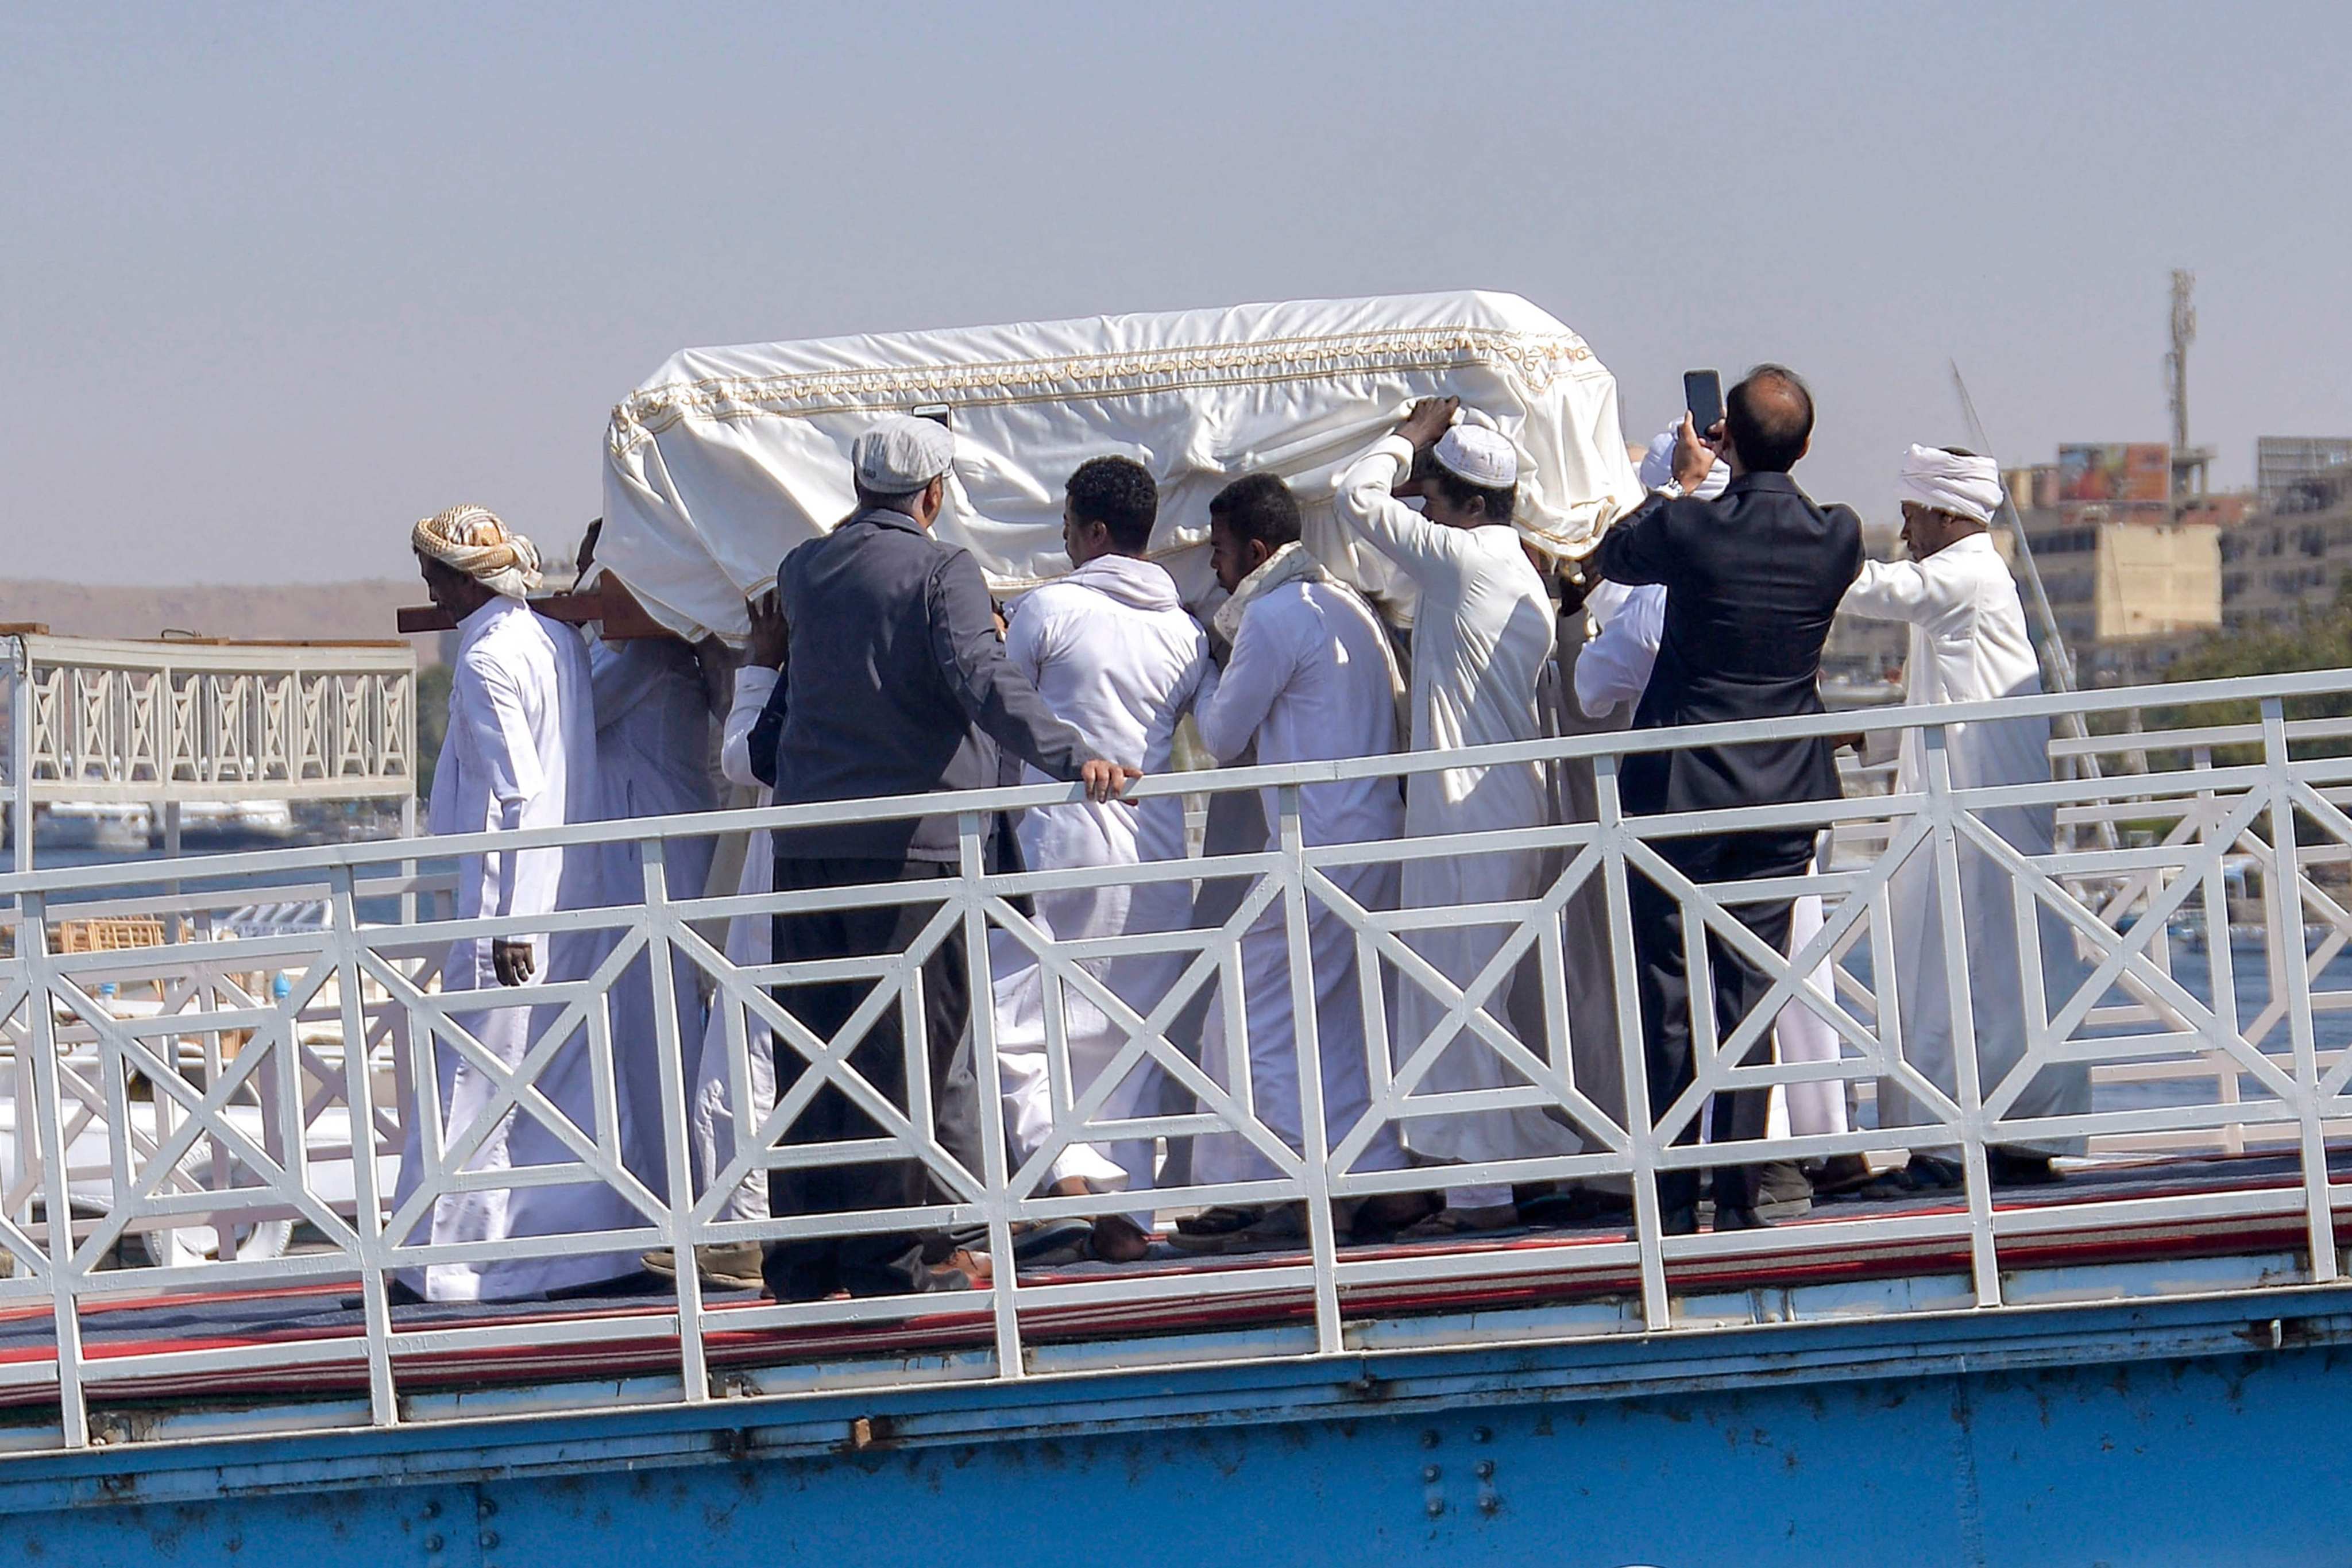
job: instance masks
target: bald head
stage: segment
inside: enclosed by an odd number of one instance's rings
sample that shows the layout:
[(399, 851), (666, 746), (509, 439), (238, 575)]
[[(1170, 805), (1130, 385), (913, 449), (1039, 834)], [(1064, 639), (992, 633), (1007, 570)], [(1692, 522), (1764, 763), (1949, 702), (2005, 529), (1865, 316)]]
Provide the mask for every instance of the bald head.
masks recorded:
[(1814, 420), (1813, 405), (1808, 389), (1795, 373), (1775, 363), (1754, 367), (1726, 398), (1726, 432), (1746, 471), (1787, 472), (1806, 453)]

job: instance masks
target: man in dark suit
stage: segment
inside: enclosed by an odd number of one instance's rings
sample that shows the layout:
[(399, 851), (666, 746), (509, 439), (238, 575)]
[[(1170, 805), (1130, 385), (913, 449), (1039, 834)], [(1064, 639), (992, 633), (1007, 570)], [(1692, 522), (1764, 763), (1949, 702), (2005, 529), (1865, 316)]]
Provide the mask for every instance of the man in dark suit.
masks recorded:
[[(1097, 755), (1079, 731), (1055, 716), (1004, 656), (982, 572), (970, 554), (929, 536), (944, 507), (954, 442), (943, 426), (902, 416), (860, 435), (851, 450), (858, 511), (826, 536), (800, 544), (779, 565), (777, 596), (785, 639), (764, 653), (782, 661), (782, 675), (749, 738), (751, 765), (780, 804), (863, 800), (996, 785), (1000, 747), (1054, 778), (1083, 782), (1091, 799), (1108, 802), (1139, 773)], [(956, 817), (946, 816), (776, 829), (773, 886), (782, 892), (956, 878), (961, 853)], [(815, 1300), (840, 1288), (857, 1297), (963, 1289), (974, 1282), (964, 1269), (933, 1265), (945, 1238), (912, 1230), (771, 1244), (762, 1272), (778, 1300)], [(771, 1172), (771, 1209), (777, 1215), (903, 1209), (933, 1200), (933, 1183), (921, 1161), (894, 1152), (857, 1163), (798, 1165)], [(929, 1091), (940, 1143), (952, 1149), (949, 1123), (976, 1124), (973, 1081), (951, 1071), (971, 1007), (962, 930), (954, 926), (921, 964)], [(773, 957), (781, 963), (904, 952), (937, 913), (936, 900), (805, 910), (772, 917)], [(912, 1106), (900, 1009), (893, 1005), (870, 1025), (849, 1053), (848, 1064), (900, 1112)], [(873, 989), (873, 980), (840, 979), (779, 987), (777, 1000), (821, 1041), (835, 1037)], [(782, 1139), (795, 1144), (877, 1139), (882, 1127), (830, 1083), (815, 1092)], [(780, 1034), (774, 1043), (777, 1100), (790, 1097), (808, 1063)]]
[[(1814, 410), (1805, 384), (1785, 367), (1762, 365), (1728, 393), (1724, 420), (1702, 434), (1685, 417), (1675, 456), (1675, 480), (1603, 537), (1593, 557), (1601, 575), (1623, 584), (1668, 585), (1663, 637), (1654, 671), (1635, 715), (1635, 730), (1820, 713), (1819, 660), (1834, 613), (1863, 561), (1859, 520), (1849, 508), (1816, 506), (1789, 475), (1809, 447)], [(1701, 747), (1628, 756), (1621, 772), (1622, 800), (1628, 815), (1687, 812), (1835, 798), (1841, 794), (1831, 742), (1822, 739)], [(1630, 882), (1652, 1115), (1662, 1114), (1695, 1079), (1689, 984), (1679, 900), (1643, 876)], [(1654, 848), (1676, 870), (1699, 884), (1802, 875), (1814, 851), (1811, 827), (1704, 833), (1654, 840)], [(1707, 944), (1717, 1039), (1727, 1037), (1769, 987), (1767, 975), (1713, 935)], [(1716, 1229), (1756, 1226), (1756, 1166), (1715, 1170)], [(1769, 1091), (1756, 1089), (1717, 1096), (1715, 1134), (1717, 1141), (1763, 1136)], [(1784, 899), (1729, 905), (1730, 912), (1773, 952), (1787, 952), (1792, 902)], [(1668, 1234), (1696, 1229), (1697, 1172), (1662, 1173), (1658, 1191)], [(1719, 455), (1733, 477), (1716, 501), (1689, 497)], [(1769, 1030), (1748, 1049), (1743, 1064), (1768, 1058)]]

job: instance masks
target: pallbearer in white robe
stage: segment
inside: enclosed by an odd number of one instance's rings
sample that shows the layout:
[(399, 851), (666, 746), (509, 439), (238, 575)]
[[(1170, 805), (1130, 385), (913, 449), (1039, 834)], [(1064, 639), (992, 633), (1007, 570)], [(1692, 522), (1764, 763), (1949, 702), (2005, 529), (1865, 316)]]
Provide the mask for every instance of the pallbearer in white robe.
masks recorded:
[[(1343, 524), (1397, 566), (1419, 591), (1412, 644), (1411, 743), (1416, 752), (1532, 740), (1539, 733), (1536, 687), (1554, 647), (1553, 610), (1512, 521), (1519, 469), (1515, 447), (1500, 432), (1472, 423), (1450, 426), (1458, 400), (1423, 399), (1402, 426), (1339, 476), (1335, 510)], [(1425, 837), (1538, 827), (1549, 821), (1549, 797), (1539, 768), (1531, 762), (1418, 773), (1406, 779), (1405, 832)], [(1481, 1163), (1576, 1152), (1578, 1136), (1533, 1107), (1417, 1115), (1405, 1124), (1404, 1141), (1415, 1153), (1443, 1162)], [(1542, 851), (1525, 847), (1411, 859), (1402, 865), (1402, 906), (1451, 909), (1527, 900), (1540, 893)], [(1514, 925), (1465, 920), (1407, 932), (1406, 942), (1455, 986), (1467, 991), (1510, 936)], [(1410, 1091), (1418, 1095), (1488, 1090), (1528, 1081), (1489, 1042), (1461, 1027)], [(1397, 975), (1392, 1058), (1402, 1069), (1441, 1025), (1451, 1005), (1407, 975)], [(1448, 1190), (1446, 1212), (1423, 1222), (1431, 1229), (1492, 1228), (1517, 1221), (1508, 1184), (1460, 1185)], [(1509, 1005), (1516, 973), (1507, 971), (1473, 1002), (1492, 1020), (1516, 1035)], [(1424, 510), (1415, 512), (1393, 493), (1415, 480)], [(1538, 1058), (1545, 1053), (1539, 1026), (1526, 1032)]]
[[(1129, 458), (1103, 457), (1081, 464), (1066, 485), (1065, 546), (1076, 565), (1068, 574), (1020, 598), (1011, 611), (1005, 654), (1057, 714), (1079, 730), (1093, 754), (1157, 775), (1170, 770), (1177, 723), (1217, 685), (1204, 632), (1183, 607), (1169, 572), (1145, 558), (1158, 510), (1150, 473)], [(1032, 948), (1001, 930), (991, 935), (996, 1046), (1013, 1167), (1026, 1163), (1055, 1133), (1057, 1107), (1049, 1057), (1046, 980)], [(1075, 802), (1023, 810), (1016, 831), (1028, 870), (1130, 866), (1182, 853), (1182, 798), (1167, 795), (1146, 801)], [(1056, 943), (1120, 936), (1132, 929), (1172, 928), (1181, 918), (1150, 918), (1154, 900), (1189, 900), (1189, 884), (1171, 881), (1141, 889), (1122, 883), (1036, 893), (1034, 922)], [(1048, 1163), (1045, 1184), (1056, 1193), (1149, 1189), (1153, 1184), (1153, 1140), (1126, 1139), (1104, 1146), (1068, 1142)], [(1085, 1096), (1129, 1038), (1076, 984), (1055, 986), (1066, 1054), (1068, 1103)], [(1090, 1121), (1117, 1121), (1156, 1110), (1165, 1072), (1148, 1058), (1122, 1076)], [(1107, 1215), (1096, 1225), (1096, 1251), (1120, 1258), (1140, 1255), (1143, 1232), (1129, 1219)], [(1095, 980), (1108, 982), (1110, 959), (1081, 962)], [(1052, 782), (1033, 767), (1023, 768), (1023, 784)]]
[[(2086, 1064), (2020, 1068), (2030, 1037), (2046, 1026), (2085, 978), (2073, 937), (2052, 911), (2036, 903), (2043, 999), (2027, 996), (2011, 873), (1983, 849), (1962, 837), (1958, 846), (1959, 904), (1973, 1015), (1972, 1041), (1956, 1027), (1945, 957), (1943, 900), (1931, 846), (1906, 859), (1892, 883), (1898, 1005), (1906, 1060), (1947, 1095), (1958, 1097), (1958, 1052), (1973, 1046), (1982, 1093), (1994, 1102), (2014, 1073), (2025, 1074), (2002, 1116), (2016, 1119), (2080, 1113), (2090, 1106)], [(1993, 460), (1915, 446), (1906, 458), (1898, 483), (1911, 561), (1865, 563), (1841, 607), (1845, 613), (1910, 625), (1905, 704), (1916, 708), (2035, 694), (2042, 690), (2040, 670), (2014, 581), (1986, 531), (2003, 493)], [(2050, 779), (2048, 720), (2021, 717), (1948, 726), (1945, 749), (1954, 789), (2042, 783)], [(2048, 855), (2053, 845), (2054, 806), (1978, 807), (1977, 819), (2023, 856)], [(2001, 1181), (2051, 1180), (2048, 1155), (2080, 1151), (2080, 1139), (2049, 1139), (1994, 1151), (1993, 1177)], [(1927, 759), (1925, 731), (1903, 731), (1895, 780), (1898, 794), (1925, 788)], [(1881, 1124), (1924, 1125), (1936, 1119), (1892, 1078), (1880, 1088)]]
[[(764, 1120), (774, 1106), (773, 1057), (769, 1028), (755, 1011), (745, 1009), (745, 1079), (739, 1095), (728, 1044), (730, 1009), (713, 1002), (690, 1101), (690, 1131), (694, 1140), (698, 1184), (706, 1189), (738, 1154), (738, 1142)], [(721, 769), (728, 782), (751, 794), (754, 805), (772, 805), (772, 791), (759, 782), (750, 758), (749, 736), (780, 678), (779, 671), (752, 658), (735, 672), (733, 701), (722, 725)], [(772, 920), (763, 913), (730, 919), (725, 939), (725, 956), (737, 966), (756, 967), (772, 961)], [(763, 895), (773, 891), (772, 843), (766, 829), (749, 834), (737, 890), (740, 895)], [(722, 1219), (767, 1218), (770, 1214), (765, 1172), (756, 1166), (733, 1187), (715, 1217)], [(754, 639), (760, 635), (761, 615), (754, 611)]]
[[(1232, 595), (1213, 621), (1232, 647), (1215, 693), (1194, 710), (1202, 743), (1221, 762), (1231, 763), (1254, 743), (1259, 764), (1386, 754), (1394, 749), (1397, 677), (1385, 632), (1364, 601), (1318, 566), (1300, 543), (1297, 499), (1270, 474), (1237, 479), (1211, 503), (1211, 555), (1217, 577)], [(1284, 902), (1277, 898), (1252, 922), (1240, 942), (1249, 1073), (1257, 1120), (1291, 1150), (1304, 1150), (1300, 1056)], [(1307, 927), (1327, 1147), (1339, 1143), (1370, 1108), (1368, 1059), (1354, 931), (1328, 904), (1309, 897)], [(1306, 846), (1391, 841), (1403, 828), (1403, 805), (1392, 779), (1374, 778), (1307, 785), (1298, 791), (1299, 832)], [(1199, 1251), (1300, 1233), (1302, 1211), (1287, 1204), (1269, 1209), (1223, 1204), (1177, 1222), (1176, 1245)], [(1196, 1140), (1193, 1179), (1203, 1184), (1270, 1178), (1278, 1173), (1263, 1152), (1232, 1131)], [(1363, 909), (1394, 909), (1398, 877), (1392, 861), (1331, 867), (1330, 880)], [(1348, 1168), (1357, 1172), (1401, 1169), (1405, 1160), (1392, 1124), (1381, 1124)], [(1222, 1006), (1212, 1009), (1202, 1066), (1222, 1086), (1235, 1083)], [(1269, 850), (1281, 847), (1282, 829), (1277, 791), (1262, 793)], [(1360, 1209), (1391, 1216), (1397, 1205), (1376, 1198)]]
[[(483, 508), (461, 506), (417, 524), (412, 541), (435, 604), (460, 616), (448, 722), (428, 806), (430, 831), (441, 836), (557, 826), (601, 816), (588, 656), (576, 631), (536, 615), (521, 601), (539, 577), (536, 551)], [(396, 1239), (441, 1245), (617, 1228), (646, 1221), (612, 1186), (600, 1183), (509, 1186), (467, 1184), (436, 1195), (416, 1223), (397, 1227)], [(462, 855), (458, 861), (457, 917), (538, 916), (600, 902), (599, 857), (548, 847)], [(513, 1299), (583, 1286), (637, 1270), (635, 1252), (436, 1264), (403, 1272), (402, 1283), (434, 1300)], [(394, 1200), (395, 1215), (428, 1183), (445, 1186), (452, 1175), (425, 1170), (425, 1116), (436, 1117), (443, 1150), (479, 1131), (498, 1090), (488, 1073), (437, 1036), (432, 1043), (434, 1105), (404, 1104), (405, 1147)], [(585, 973), (581, 936), (534, 934), (454, 941), (443, 963), (443, 994)], [(488, 1134), (458, 1164), (467, 1177), (578, 1158), (539, 1116), (509, 1107), (488, 1119)], [(599, 1101), (583, 1029), (535, 1076), (534, 1088), (593, 1146)], [(495, 1061), (512, 1068), (556, 1018), (554, 1007), (518, 1005), (450, 1014)]]
[[(718, 805), (709, 770), (709, 707), (699, 665), (692, 647), (672, 637), (593, 643), (590, 657), (595, 704), (597, 760), (609, 817), (632, 818), (709, 812)], [(615, 981), (609, 994), (610, 1024), (621, 1088), (621, 1132), (629, 1166), (656, 1194), (667, 1192), (659, 1054), (649, 957), (639, 955)], [(667, 840), (663, 860), (666, 890), (673, 900), (703, 897), (716, 840), (699, 836)], [(688, 1069), (699, 1054), (703, 1022), (697, 967), (682, 954), (672, 953), (671, 971), (676, 1023), (674, 1047)], [(603, 846), (606, 900), (618, 905), (639, 903), (644, 892), (644, 851), (635, 840)]]
[[(754, 1008), (743, 1006), (740, 1056), (730, 1047), (737, 1004), (722, 994), (714, 993), (690, 1075), (688, 1127), (697, 1198), (704, 1198), (739, 1156), (775, 1103), (773, 1052), (769, 1028)], [(734, 674), (733, 698), (721, 727), (721, 773), (739, 792), (734, 804), (770, 805), (772, 793), (758, 780), (750, 760), (749, 735), (779, 680), (779, 670), (761, 661), (756, 650)], [(702, 1245), (697, 1258), (707, 1283), (732, 1289), (761, 1289), (761, 1249), (757, 1242)], [(730, 918), (723, 940), (723, 956), (739, 970), (772, 962), (772, 919), (762, 912)], [(711, 1215), (714, 1221), (762, 1220), (771, 1215), (765, 1167), (756, 1164), (730, 1184)], [(767, 830), (748, 833), (735, 891), (743, 897), (772, 892), (772, 846)], [(751, 612), (754, 650), (763, 636), (781, 636), (781, 624), (764, 603)]]

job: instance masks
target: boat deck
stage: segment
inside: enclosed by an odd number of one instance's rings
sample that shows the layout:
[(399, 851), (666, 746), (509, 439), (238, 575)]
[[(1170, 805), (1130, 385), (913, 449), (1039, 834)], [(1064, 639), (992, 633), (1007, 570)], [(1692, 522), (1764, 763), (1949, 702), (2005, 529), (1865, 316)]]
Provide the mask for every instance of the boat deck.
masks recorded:
[[(1997, 1190), (1994, 1206), (2003, 1276), (2019, 1283), (2010, 1300), (2032, 1300), (2035, 1270), (2068, 1282), (2043, 1299), (2078, 1300), (2195, 1289), (2194, 1279), (2086, 1281), (2084, 1268), (2238, 1257), (2278, 1284), (2308, 1237), (2294, 1157), (2256, 1153), (2105, 1163), (2076, 1171), (2058, 1185)], [(84, 1298), (79, 1317), (86, 1373), (103, 1404), (331, 1397), (368, 1389), (364, 1318), (354, 1278), (284, 1286)], [(1791, 1303), (1808, 1289), (1893, 1281), (1939, 1282), (1898, 1293), (1909, 1310), (1967, 1307), (1971, 1255), (1961, 1193), (1818, 1202), (1810, 1215), (1769, 1228), (1668, 1245), (1667, 1280), (1679, 1323), (1708, 1320), (1707, 1300), (1747, 1294), (1750, 1321), (1803, 1316)], [(1506, 1230), (1488, 1237), (1342, 1247), (1339, 1285), (1341, 1310), (1350, 1323), (1409, 1326), (1417, 1318), (1620, 1302), (1618, 1321), (1582, 1332), (1639, 1332), (1639, 1277), (1625, 1221), (1569, 1228)], [(394, 1373), (407, 1393), (677, 1375), (680, 1351), (675, 1295), (665, 1293), (559, 1301), (404, 1305), (392, 1308)], [(1019, 1304), (1024, 1341), (1036, 1346), (1283, 1328), (1312, 1322), (1313, 1302), (1299, 1248), (1197, 1257), (1161, 1245), (1140, 1263), (1022, 1269), (1021, 1289), (1114, 1277), (1170, 1286), (1157, 1300)], [(730, 1328), (728, 1317), (766, 1304), (756, 1291), (706, 1292), (706, 1355), (713, 1371), (805, 1366), (986, 1352), (995, 1333), (989, 1296), (899, 1321)], [(0, 1313), (0, 1407), (57, 1406), (56, 1329), (49, 1301), (21, 1300)], [(1351, 1266), (1444, 1258), (1451, 1268), (1445, 1279), (1350, 1279)], [(143, 1374), (121, 1362), (204, 1351), (236, 1352), (236, 1364)], [(2352, 1150), (2331, 1164), (2337, 1245), (2352, 1237)], [(2204, 1212), (2149, 1221), (2147, 1200), (2170, 1198)], [(592, 1321), (618, 1336), (566, 1343), (566, 1331)], [(1214, 1275), (1220, 1289), (1185, 1290), (1182, 1280)], [(482, 1329), (504, 1330), (496, 1344), (465, 1343)], [(2127, 1202), (2136, 1209), (2127, 1224), (2105, 1212)], [(1234, 1274), (1264, 1274), (1264, 1289), (1235, 1280)], [(1916, 1221), (1958, 1220), (1938, 1233)]]

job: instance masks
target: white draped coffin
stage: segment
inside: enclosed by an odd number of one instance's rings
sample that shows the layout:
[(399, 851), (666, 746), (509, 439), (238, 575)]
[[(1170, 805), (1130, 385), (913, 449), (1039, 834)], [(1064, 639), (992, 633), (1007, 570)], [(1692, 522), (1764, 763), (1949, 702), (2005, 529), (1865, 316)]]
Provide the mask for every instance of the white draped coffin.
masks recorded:
[(1233, 477), (1266, 468), (1290, 480), (1306, 507), (1308, 544), (1337, 572), (1408, 614), (1410, 595), (1380, 559), (1343, 541), (1329, 508), (1334, 475), (1424, 395), (1456, 395), (1513, 437), (1522, 452), (1522, 528), (1557, 554), (1581, 555), (1611, 518), (1637, 505), (1642, 493), (1622, 435), (1614, 380), (1574, 331), (1517, 295), (1477, 291), (1344, 300), (1307, 301), (684, 351), (617, 405), (609, 428), (600, 561), (662, 625), (688, 637), (746, 632), (745, 596), (768, 587), (786, 550), (843, 520), (854, 506), (846, 453), (855, 437), (880, 416), (944, 407), (958, 442), (940, 537), (971, 549), (999, 590), (1009, 594), (1068, 570), (1059, 544), (1064, 480), (1086, 458), (1114, 453), (1136, 458), (1155, 475), (1163, 502), (1155, 551), (1191, 597), (1206, 591), (1207, 501)]

